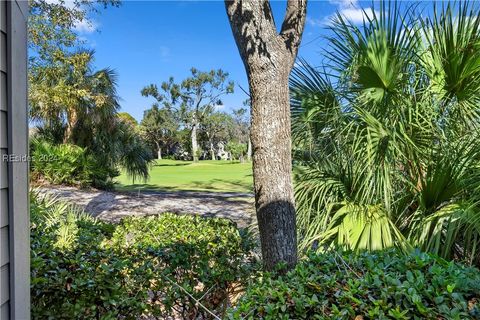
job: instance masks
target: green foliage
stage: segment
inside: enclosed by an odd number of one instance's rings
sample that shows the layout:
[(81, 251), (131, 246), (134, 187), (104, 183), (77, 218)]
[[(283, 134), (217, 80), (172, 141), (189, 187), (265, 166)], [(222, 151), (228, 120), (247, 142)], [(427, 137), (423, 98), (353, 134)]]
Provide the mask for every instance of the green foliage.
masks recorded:
[(254, 265), (249, 262), (253, 243), (251, 237), (226, 220), (164, 214), (156, 217), (126, 219), (118, 226), (98, 221), (57, 200), (33, 195), (31, 207), (31, 248), (32, 318), (91, 319), (115, 319), (119, 318), (134, 319), (144, 316), (195, 318), (205, 318), (207, 314), (192, 298), (199, 299), (211, 310), (220, 314), (225, 310), (228, 299), (246, 279)]
[(88, 154), (85, 149), (75, 145), (65, 144), (56, 145), (40, 140), (34, 139), (30, 141), (31, 145), (31, 150), (30, 154), (32, 159), (30, 168), (32, 181), (41, 182), (46, 181), (53, 184), (60, 184), (73, 185), (82, 187), (93, 186), (107, 187), (109, 182), (111, 183), (110, 177), (115, 174), (101, 167), (93, 156)]
[(220, 112), (216, 111), (211, 113), (205, 115), (205, 116), (200, 127), (201, 131), (200, 139), (204, 141), (204, 149), (210, 151), (209, 158), (216, 160), (214, 149), (214, 147), (221, 143), (225, 141), (229, 141), (236, 138), (234, 132), (237, 126), (233, 119), (232, 115), (225, 112)]
[(153, 310), (155, 315), (164, 317), (174, 314), (174, 310), (178, 310), (181, 318), (186, 319), (194, 316), (208, 317), (208, 313), (197, 305), (195, 301), (185, 293), (184, 289), (196, 299), (201, 300), (202, 304), (210, 310), (215, 310), (219, 312), (227, 306), (228, 298), (239, 290), (252, 270), (253, 265), (249, 261), (248, 252), (253, 249), (254, 242), (247, 233), (237, 231), (230, 221), (218, 219), (205, 219), (200, 217), (180, 216), (166, 214), (159, 217), (137, 218), (125, 219), (116, 230), (112, 238), (114, 245), (120, 247), (134, 255), (141, 255), (146, 252), (152, 271), (156, 276), (156, 280), (150, 289), (157, 293), (153, 300), (159, 300), (165, 310)]
[(33, 52), (30, 58), (30, 62), (36, 65), (51, 61), (66, 54), (72, 48), (81, 45), (82, 42), (74, 28), (76, 24), (83, 23), (92, 26), (92, 22), (89, 19), (92, 13), (97, 13), (102, 5), (105, 9), (109, 6), (119, 7), (121, 1), (115, 0), (83, 0), (61, 1), (33, 0), (29, 0), (29, 8), (28, 23), (29, 39), (28, 43)]
[(91, 170), (101, 171), (103, 176), (93, 180), (93, 185), (100, 187), (111, 187), (111, 179), (116, 176), (118, 167), (124, 168), (131, 177), (146, 180), (149, 176), (148, 171), (150, 162), (154, 159), (151, 152), (136, 130), (132, 130), (131, 116), (127, 122), (116, 113), (119, 107), (116, 91), (116, 75), (110, 68), (97, 71), (92, 71), (93, 52), (77, 52), (70, 57), (76, 62), (70, 65), (63, 61), (59, 64), (54, 64), (37, 67), (30, 74), (31, 85), (29, 90), (30, 114), (39, 124), (38, 137), (45, 138), (55, 144), (69, 143), (85, 149), (90, 158), (94, 158), (97, 167)]
[(145, 111), (143, 118), (140, 124), (140, 130), (146, 141), (153, 146), (153, 149), (157, 150), (159, 157), (162, 153), (168, 154), (169, 152), (179, 140), (178, 128), (179, 130), (178, 120), (176, 114), (172, 109), (165, 107), (161, 108), (157, 105), (153, 105), (152, 108)]
[(470, 51), (480, 45), (480, 10), (477, 3), (444, 4), (441, 11), (435, 8), (432, 19), (418, 14), (414, 7), (397, 2), (381, 3), (379, 10), (366, 13), (368, 17), (361, 26), (354, 25), (339, 14), (332, 21), (331, 36), (327, 38), (331, 49), (329, 62), (320, 71), (302, 60), (292, 74), (291, 82), (296, 192), (300, 245), (303, 249), (339, 246), (352, 250), (374, 250), (395, 247), (406, 249), (417, 247), (449, 259), (458, 259), (471, 264), (480, 264), (480, 176), (479, 114), (480, 84), (478, 80), (478, 58)]
[(238, 143), (234, 141), (229, 141), (226, 146), (226, 150), (227, 150), (231, 153), (232, 159), (243, 159), (243, 158), (247, 151), (247, 145), (243, 143)]
[(141, 135), (128, 124), (120, 121), (116, 121), (106, 130), (92, 131), (92, 141), (94, 141), (90, 148), (92, 152), (99, 160), (102, 165), (107, 168), (121, 168), (127, 173), (128, 177), (134, 180), (140, 179), (144, 182), (148, 180), (149, 176), (149, 169), (153, 162), (154, 158), (152, 153), (146, 142), (142, 139)]
[(91, 319), (113, 319), (121, 315), (129, 315), (141, 314), (145, 309), (148, 296), (144, 286), (145, 276), (141, 273), (146, 272), (135, 258), (129, 259), (107, 244), (114, 227), (91, 218), (70, 206), (51, 198), (41, 198), (37, 196), (31, 203), (31, 278), (32, 318)]
[(50, 63), (30, 68), (29, 79), (30, 84), (29, 93), (30, 116), (43, 127), (51, 127), (60, 124), (65, 126), (63, 141), (85, 146), (88, 136), (88, 132), (97, 126), (106, 126), (114, 122), (116, 113), (119, 108), (118, 98), (116, 90), (116, 82), (117, 76), (115, 72), (108, 68), (95, 71), (93, 68), (94, 52), (81, 50), (73, 53), (69, 53), (67, 57), (62, 57)]
[[(111, 68), (96, 70), (93, 65), (95, 52), (77, 49), (79, 43), (73, 26), (79, 22), (88, 22), (89, 13), (96, 11), (99, 4), (116, 6), (120, 2), (107, 0), (103, 1), (75, 0), (67, 4), (63, 1), (54, 2), (39, 0), (35, 0), (30, 3), (30, 43), (33, 52), (29, 68), (29, 98), (30, 116), (40, 126), (36, 135), (55, 144), (68, 143), (85, 149), (89, 163), (95, 162), (95, 168), (88, 169), (96, 172), (93, 179), (83, 177), (82, 185), (91, 183), (98, 187), (111, 187), (111, 179), (118, 174), (117, 169), (121, 166), (131, 177), (147, 179), (149, 164), (153, 158), (149, 149), (136, 131), (132, 129), (133, 119), (124, 114), (118, 114), (119, 105), (117, 93), (117, 75)], [(68, 168), (59, 163), (56, 167), (64, 172), (68, 170), (77, 170), (77, 168)], [(71, 180), (63, 183), (73, 183)]]
[(138, 125), (138, 123), (136, 119), (131, 115), (127, 112), (120, 112), (116, 114), (118, 115), (116, 116), (120, 119), (119, 120), (127, 124), (133, 128), (135, 129)]
[(279, 276), (265, 274), (251, 283), (245, 295), (234, 309), (230, 310), (230, 319), (433, 319), (480, 319), (480, 270), (473, 268), (469, 268), (423, 253), (416, 253), (405, 256), (398, 252), (390, 250), (382, 252), (355, 254), (341, 254), (334, 251), (319, 255), (313, 254), (298, 264), (296, 268), (285, 275)]
[[(160, 89), (156, 84), (151, 84), (143, 88), (141, 92), (143, 96), (155, 98), (156, 102), (169, 112), (175, 112), (176, 116), (182, 123), (183, 129), (187, 129), (192, 133), (191, 138), (191, 148), (193, 149), (195, 145), (194, 141), (197, 137), (199, 127), (204, 122), (208, 115), (214, 112), (216, 106), (222, 105), (221, 97), (234, 92), (234, 83), (229, 80), (229, 74), (221, 69), (206, 71), (201, 71), (195, 68), (190, 68), (191, 76), (177, 84), (172, 76), (160, 85)], [(193, 160), (198, 161), (197, 150), (190, 150)]]

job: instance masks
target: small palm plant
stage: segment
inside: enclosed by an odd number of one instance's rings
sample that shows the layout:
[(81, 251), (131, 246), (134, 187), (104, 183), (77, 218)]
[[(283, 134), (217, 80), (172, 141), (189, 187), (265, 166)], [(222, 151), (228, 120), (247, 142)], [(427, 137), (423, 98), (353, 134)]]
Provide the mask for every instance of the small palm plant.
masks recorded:
[(464, 3), (435, 6), (431, 18), (415, 14), (418, 8), (394, 3), (382, 3), (378, 11), (365, 12), (363, 25), (357, 26), (339, 14), (332, 20), (329, 37), (328, 62), (321, 70), (301, 60), (291, 76), (292, 110), (292, 126), (294, 146), (297, 213), (301, 248), (340, 246), (349, 250), (377, 250), (395, 246), (405, 250), (416, 247), (438, 254), (443, 257), (460, 259), (470, 263), (480, 264), (480, 133), (479, 129), (480, 85), (480, 11), (475, 4)]

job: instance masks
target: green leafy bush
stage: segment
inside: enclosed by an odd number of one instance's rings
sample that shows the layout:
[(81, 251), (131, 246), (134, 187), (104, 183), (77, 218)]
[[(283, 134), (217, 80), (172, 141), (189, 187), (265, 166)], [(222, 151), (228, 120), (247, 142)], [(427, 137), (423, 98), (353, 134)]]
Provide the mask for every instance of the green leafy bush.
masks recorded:
[(225, 311), (230, 298), (245, 280), (254, 265), (249, 261), (249, 253), (253, 243), (251, 237), (238, 231), (232, 223), (224, 220), (166, 214), (157, 217), (126, 219), (119, 226), (98, 221), (55, 199), (34, 196), (31, 206), (32, 223), (31, 232), (31, 272), (32, 318), (94, 319), (112, 319), (119, 318), (134, 319), (144, 316), (166, 318), (210, 318), (208, 312), (195, 302), (195, 298), (213, 312), (220, 314)]
[(98, 164), (94, 156), (87, 153), (87, 150), (78, 146), (69, 144), (63, 144), (55, 145), (43, 140), (32, 139), (31, 144), (31, 180), (39, 182), (48, 182), (54, 184), (62, 184), (79, 186), (83, 187), (90, 186), (107, 187), (111, 185), (111, 177), (118, 175), (118, 172), (114, 172)]
[(165, 214), (157, 217), (135, 218), (125, 219), (116, 229), (112, 239), (114, 246), (129, 252), (133, 256), (146, 255), (145, 259), (149, 260), (150, 270), (156, 274), (156, 280), (149, 289), (158, 293), (152, 299), (161, 302), (163, 310), (158, 309), (154, 310), (154, 315), (163, 317), (175, 315), (184, 319), (197, 318), (209, 318), (208, 311), (201, 307), (186, 292), (190, 293), (195, 299), (200, 300), (205, 307), (218, 313), (223, 313), (229, 303), (229, 298), (234, 295), (240, 290), (255, 266), (249, 255), (254, 245), (253, 239), (246, 233), (238, 231), (230, 221), (221, 219), (208, 219), (192, 216), (181, 216), (170, 214)]
[(61, 318), (65, 319), (96, 318), (108, 319), (115, 318), (120, 314), (129, 315), (141, 314), (145, 310), (148, 296), (143, 284), (142, 270), (137, 268), (137, 259), (127, 259), (108, 245), (108, 239), (114, 230), (111, 225), (97, 221), (68, 205), (53, 199), (46, 198), (31, 201), (31, 280), (32, 314), (33, 319)]
[(396, 251), (387, 251), (372, 253), (350, 254), (341, 255), (335, 252), (311, 256), (299, 263), (296, 268), (285, 275), (276, 277), (268, 273), (250, 285), (245, 295), (235, 309), (230, 310), (230, 319), (411, 319), (480, 319), (480, 273), (478, 269), (464, 267), (453, 262), (449, 262), (431, 255), (416, 253), (406, 256)]

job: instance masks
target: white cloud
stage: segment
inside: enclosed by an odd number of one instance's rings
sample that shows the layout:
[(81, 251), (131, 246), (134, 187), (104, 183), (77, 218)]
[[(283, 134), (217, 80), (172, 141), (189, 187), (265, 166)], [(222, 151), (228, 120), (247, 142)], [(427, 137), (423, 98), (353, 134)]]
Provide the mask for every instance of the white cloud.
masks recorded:
[(322, 26), (325, 24), (324, 21), (324, 19), (317, 19), (307, 16), (306, 19), (306, 23), (311, 26), (313, 27)]
[(70, 9), (76, 7), (76, 5), (74, 1), (72, 0), (61, 1), (59, 0), (46, 0), (44, 1), (48, 4), (53, 4), (55, 5), (59, 4), (66, 7)]
[[(373, 13), (378, 14), (378, 12), (373, 10), (371, 7), (363, 8), (359, 5), (357, 0), (329, 0), (330, 3), (336, 5), (338, 13), (348, 20), (355, 24), (359, 24), (363, 22), (367, 18), (373, 18)], [(319, 20), (315, 20), (317, 23), (317, 25), (327, 25), (331, 24), (331, 20), (337, 13), (328, 16), (319, 23)]]
[(96, 22), (92, 20), (84, 19), (76, 22), (74, 26), (74, 30), (80, 33), (86, 34), (91, 33), (92, 33), (97, 30), (98, 26), (99, 26), (97, 22)]
[[(359, 24), (363, 22), (367, 17), (371, 19), (372, 17), (373, 19), (373, 12), (372, 8), (369, 8), (365, 9), (365, 11), (360, 8), (346, 8), (344, 9), (339, 11), (341, 15), (355, 24)], [(375, 12), (376, 15), (379, 12)]]
[[(373, 18), (373, 8), (366, 8), (362, 9), (359, 5), (357, 0), (329, 0), (329, 2), (337, 7), (337, 11), (344, 17), (348, 20), (355, 24), (359, 24), (363, 22), (364, 18)], [(328, 26), (331, 22), (332, 18), (336, 16), (336, 13), (335, 13), (321, 19), (319, 19), (307, 16), (306, 23), (313, 27), (319, 27)], [(379, 12), (375, 11), (376, 15)]]
[(355, 7), (357, 6), (358, 2), (357, 0), (329, 0), (330, 3), (336, 5), (340, 8), (344, 8)]

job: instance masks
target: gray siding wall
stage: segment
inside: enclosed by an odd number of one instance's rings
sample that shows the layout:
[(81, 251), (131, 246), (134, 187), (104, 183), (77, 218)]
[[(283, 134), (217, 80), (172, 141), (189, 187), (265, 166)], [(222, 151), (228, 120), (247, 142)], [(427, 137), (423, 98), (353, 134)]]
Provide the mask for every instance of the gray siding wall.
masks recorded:
[(10, 162), (4, 161), (4, 155), (26, 155), (28, 151), (27, 92), (27, 58), (26, 45), (27, 37), (26, 20), (28, 9), (28, 1), (10, 1), (0, 0), (0, 320), (15, 319), (21, 320), (30, 318), (29, 261), (29, 219), (28, 196), (28, 162)]
[(0, 289), (0, 320), (8, 319), (9, 313), (9, 293), (10, 289), (9, 280), (9, 228), (8, 205), (8, 170), (7, 163), (3, 161), (3, 155), (8, 153), (7, 124), (8, 120), (7, 91), (7, 16), (7, 3), (0, 0), (0, 158), (0, 190), (1, 194), (0, 201)]

